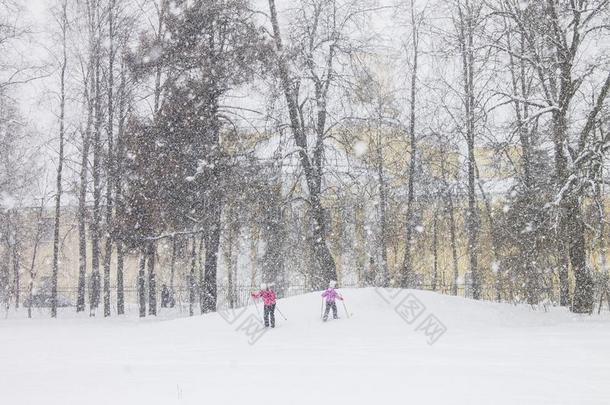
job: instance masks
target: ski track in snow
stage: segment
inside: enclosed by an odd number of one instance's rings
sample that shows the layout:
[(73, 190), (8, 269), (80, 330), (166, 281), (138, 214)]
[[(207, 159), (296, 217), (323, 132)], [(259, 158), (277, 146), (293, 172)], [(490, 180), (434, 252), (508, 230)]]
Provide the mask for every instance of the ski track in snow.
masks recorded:
[(348, 310), (356, 316), (348, 319), (341, 305), (339, 309), (340, 321), (320, 321), (320, 295), (316, 293), (280, 300), (278, 305), (289, 320), (285, 322), (276, 311), (277, 328), (266, 333), (252, 346), (247, 337), (217, 314), (178, 319), (140, 320), (132, 318), (90, 319), (63, 312), (58, 319), (0, 319), (0, 403), (10, 405), (184, 404), (311, 404), (315, 403), (360, 404), (392, 403), (401, 404), (610, 404), (610, 314), (587, 316), (574, 315), (561, 308), (552, 308), (550, 312), (534, 311), (528, 307), (475, 301), (420, 291), (411, 292), (426, 306), (426, 313), (433, 313), (446, 325), (447, 331), (435, 344), (429, 345), (424, 334), (398, 316), (393, 307), (370, 289), (342, 290)]

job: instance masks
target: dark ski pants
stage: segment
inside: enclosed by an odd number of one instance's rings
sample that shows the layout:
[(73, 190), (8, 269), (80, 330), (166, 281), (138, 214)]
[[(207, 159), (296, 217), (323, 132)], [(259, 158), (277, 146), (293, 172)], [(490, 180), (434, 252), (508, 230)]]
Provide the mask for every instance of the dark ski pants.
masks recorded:
[(329, 302), (327, 300), (326, 305), (326, 306), (323, 318), (325, 320), (329, 319), (328, 318), (329, 312), (332, 307), (333, 314), (333, 318), (336, 319), (338, 318), (337, 313), (337, 308), (336, 303), (335, 301)]
[(272, 328), (273, 327), (275, 326), (275, 318), (274, 316), (275, 304), (270, 304), (272, 305), (264, 305), (264, 323), (267, 328), (270, 324)]

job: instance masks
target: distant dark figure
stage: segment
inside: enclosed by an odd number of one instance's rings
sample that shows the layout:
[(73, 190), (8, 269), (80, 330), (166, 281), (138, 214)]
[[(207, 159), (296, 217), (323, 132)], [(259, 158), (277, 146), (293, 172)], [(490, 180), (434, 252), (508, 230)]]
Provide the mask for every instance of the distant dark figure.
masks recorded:
[(368, 268), (365, 271), (365, 281), (364, 279), (365, 286), (371, 286), (375, 285), (376, 268), (375, 261), (373, 257), (370, 257)]
[(170, 289), (169, 294), (170, 294), (169, 301), (169, 306), (170, 308), (174, 308), (175, 306), (175, 297), (174, 290), (172, 289)]
[(172, 301), (170, 292), (166, 284), (162, 284), (161, 297), (161, 306), (162, 308), (166, 308), (170, 306)]

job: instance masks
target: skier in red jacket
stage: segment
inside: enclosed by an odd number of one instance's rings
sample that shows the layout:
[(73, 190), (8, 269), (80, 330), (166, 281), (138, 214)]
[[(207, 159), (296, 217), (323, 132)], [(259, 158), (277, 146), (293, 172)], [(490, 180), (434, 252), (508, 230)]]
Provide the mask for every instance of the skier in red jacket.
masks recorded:
[(276, 302), (276, 296), (275, 292), (271, 289), (271, 285), (263, 283), (261, 285), (261, 290), (252, 294), (253, 299), (262, 298), (264, 305), (264, 321), (265, 327), (269, 327), (269, 324), (273, 329), (275, 326), (275, 318), (274, 314)]

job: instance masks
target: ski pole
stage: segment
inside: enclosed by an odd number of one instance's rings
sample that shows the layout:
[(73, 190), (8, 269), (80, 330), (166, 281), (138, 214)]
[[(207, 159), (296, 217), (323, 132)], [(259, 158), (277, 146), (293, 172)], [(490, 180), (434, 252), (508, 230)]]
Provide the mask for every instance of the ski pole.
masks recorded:
[(287, 320), (287, 319), (281, 311), (277, 305), (276, 306), (275, 308), (282, 317), (283, 318), (285, 319), (283, 320)]
[(344, 300), (341, 300), (345, 311), (346, 313), (347, 318), (350, 318), (350, 316), (345, 304)]

